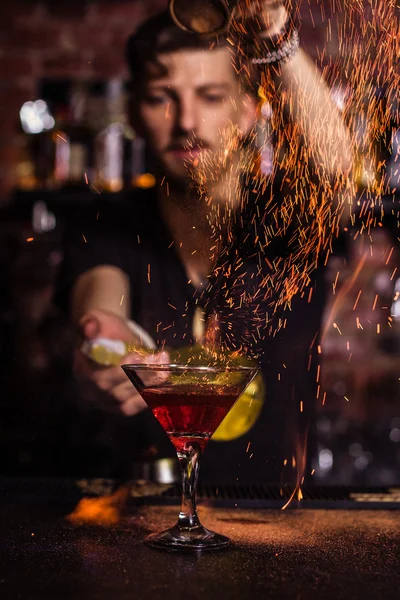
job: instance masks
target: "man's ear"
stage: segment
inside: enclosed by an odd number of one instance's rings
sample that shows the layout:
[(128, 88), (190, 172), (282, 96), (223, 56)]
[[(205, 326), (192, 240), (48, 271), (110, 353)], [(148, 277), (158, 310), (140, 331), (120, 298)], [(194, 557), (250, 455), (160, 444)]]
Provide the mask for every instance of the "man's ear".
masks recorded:
[(241, 99), (241, 109), (239, 121), (239, 128), (241, 132), (243, 137), (247, 136), (253, 128), (257, 119), (257, 112), (258, 102), (256, 98), (252, 95), (248, 93), (243, 93)]
[(127, 112), (129, 123), (132, 127), (137, 135), (143, 138), (145, 134), (142, 121), (140, 117), (139, 108), (139, 101), (137, 95), (133, 91), (129, 91), (127, 99)]

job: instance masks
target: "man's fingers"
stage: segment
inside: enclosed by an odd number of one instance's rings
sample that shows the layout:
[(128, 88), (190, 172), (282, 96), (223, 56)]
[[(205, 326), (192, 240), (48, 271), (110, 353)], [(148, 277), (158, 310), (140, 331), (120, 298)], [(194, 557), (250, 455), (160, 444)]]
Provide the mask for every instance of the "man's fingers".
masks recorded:
[(169, 360), (169, 355), (167, 351), (155, 352), (157, 353), (146, 354), (138, 352), (133, 352), (128, 354), (122, 358), (120, 363), (121, 365), (128, 364), (168, 364)]
[[(126, 382), (126, 376), (120, 366), (108, 367), (97, 370), (93, 370), (91, 377), (93, 381), (97, 384), (100, 389), (111, 392), (112, 389), (122, 383)], [(120, 364), (137, 364), (143, 362), (143, 357), (138, 353), (130, 353), (121, 359)]]
[(118, 367), (107, 367), (107, 368), (93, 372), (92, 377), (93, 382), (98, 386), (101, 390), (111, 392), (112, 389), (120, 384), (125, 382), (126, 378), (122, 370)]
[[(159, 385), (167, 380), (169, 375), (169, 371), (158, 370), (155, 368), (147, 371), (140, 371), (138, 374), (140, 378), (146, 386), (154, 386)], [(162, 351), (151, 355), (148, 355), (143, 363), (144, 365), (148, 364), (155, 367), (158, 365), (168, 365), (169, 361), (169, 355), (167, 351)]]
[(119, 404), (119, 408), (122, 413), (127, 416), (132, 416), (139, 413), (148, 406), (129, 380), (126, 380), (125, 382), (113, 388), (112, 395)]
[(80, 329), (83, 337), (87, 339), (92, 339), (99, 335), (101, 326), (99, 320), (93, 315), (89, 315), (82, 318), (79, 324)]
[(132, 398), (120, 405), (120, 411), (126, 416), (133, 416), (137, 414), (143, 410), (145, 407), (146, 409), (146, 404), (142, 405), (137, 402), (135, 398)]
[(169, 364), (169, 353), (165, 351), (161, 351), (153, 355), (153, 360), (155, 364)]
[[(169, 354), (165, 350), (154, 354), (141, 355), (138, 353), (131, 353), (127, 355), (121, 360), (121, 364), (132, 365), (167, 365), (169, 362)], [(156, 370), (152, 371), (140, 371), (139, 374), (140, 378), (146, 383), (152, 379), (155, 381), (160, 379), (160, 375), (162, 372)], [(162, 379), (165, 380), (165, 373), (162, 374)]]
[[(77, 350), (75, 354), (75, 360), (74, 365), (77, 376), (84, 383), (90, 384), (98, 390), (97, 394), (90, 394), (92, 404), (110, 412), (118, 412), (128, 416), (133, 416), (146, 408), (146, 404), (120, 366), (101, 368), (86, 357), (81, 351)], [(151, 365), (168, 364), (169, 356), (167, 352), (161, 352), (144, 355), (136, 351), (125, 356), (121, 359), (120, 364), (147, 364)], [(146, 385), (159, 385), (168, 378), (168, 372), (154, 371), (147, 373), (140, 373)], [(88, 328), (92, 326), (89, 319)]]
[(129, 400), (134, 400), (141, 408), (145, 408), (146, 404), (140, 395), (129, 381), (125, 381), (111, 389), (111, 393), (114, 398), (120, 403), (124, 403)]

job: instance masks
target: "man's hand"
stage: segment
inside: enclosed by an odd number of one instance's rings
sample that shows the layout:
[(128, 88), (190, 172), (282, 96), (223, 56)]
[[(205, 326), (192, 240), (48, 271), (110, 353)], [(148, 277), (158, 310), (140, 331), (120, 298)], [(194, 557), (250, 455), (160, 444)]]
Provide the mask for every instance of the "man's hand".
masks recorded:
[[(101, 367), (91, 360), (79, 348), (75, 350), (74, 365), (75, 375), (79, 382), (83, 398), (97, 407), (108, 412), (121, 413), (127, 416), (131, 416), (146, 408), (146, 404), (126, 376), (120, 365), (128, 363), (144, 363), (157, 364), (168, 363), (169, 358), (166, 352), (145, 355), (139, 352), (133, 352), (121, 358), (119, 366)], [(101, 337), (135, 344), (134, 336), (124, 320), (115, 314), (100, 310), (93, 310), (84, 315), (80, 322), (81, 335), (85, 340), (89, 340)]]
[(252, 34), (261, 39), (266, 39), (280, 33), (288, 18), (288, 13), (282, 1), (278, 0), (240, 0), (235, 14), (236, 20), (244, 22), (248, 34)]

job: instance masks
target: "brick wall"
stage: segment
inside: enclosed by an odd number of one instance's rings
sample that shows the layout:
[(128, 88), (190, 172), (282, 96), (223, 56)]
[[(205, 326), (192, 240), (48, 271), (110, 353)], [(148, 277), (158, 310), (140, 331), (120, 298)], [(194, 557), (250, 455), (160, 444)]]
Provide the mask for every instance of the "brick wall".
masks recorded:
[(4, 0), (0, 4), (0, 202), (6, 200), (7, 193), (15, 183), (15, 165), (20, 155), (22, 140), (19, 134), (19, 109), (23, 102), (35, 98), (37, 80), (46, 77), (73, 77), (85, 79), (100, 79), (124, 74), (123, 50), (126, 38), (144, 19), (166, 5), (166, 0), (101, 0), (94, 2), (83, 0), (49, 0), (45, 3), (32, 0)]
[[(16, 175), (14, 165), (18, 162), (23, 138), (18, 134), (19, 126), (18, 110), (24, 101), (35, 99), (37, 80), (46, 77), (68, 77), (101, 79), (124, 74), (123, 50), (126, 38), (144, 19), (167, 5), (167, 0), (41, 0), (3, 0), (0, 4), (0, 203), (6, 200), (8, 191), (14, 187)], [(302, 37), (312, 54), (326, 45), (326, 29), (321, 26), (321, 2), (317, 3), (316, 10), (311, 14), (309, 2), (302, 2)]]

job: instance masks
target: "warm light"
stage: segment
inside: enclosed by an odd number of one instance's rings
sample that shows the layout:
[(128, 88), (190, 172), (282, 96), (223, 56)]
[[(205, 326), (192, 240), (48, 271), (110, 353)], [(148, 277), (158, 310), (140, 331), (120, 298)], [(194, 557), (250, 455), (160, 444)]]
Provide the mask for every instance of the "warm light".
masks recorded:
[(72, 513), (68, 516), (68, 520), (75, 524), (81, 524), (88, 523), (100, 525), (114, 525), (120, 520), (121, 512), (125, 505), (129, 492), (129, 487), (122, 487), (112, 494), (97, 498), (83, 498), (78, 504)]
[(114, 178), (104, 184), (104, 186), (108, 191), (113, 192), (117, 192), (121, 191), (123, 187), (123, 183), (121, 179), (119, 178)]
[(134, 177), (132, 181), (133, 186), (136, 187), (143, 189), (148, 189), (154, 186), (156, 182), (155, 177), (150, 173), (144, 173), (142, 174)]

